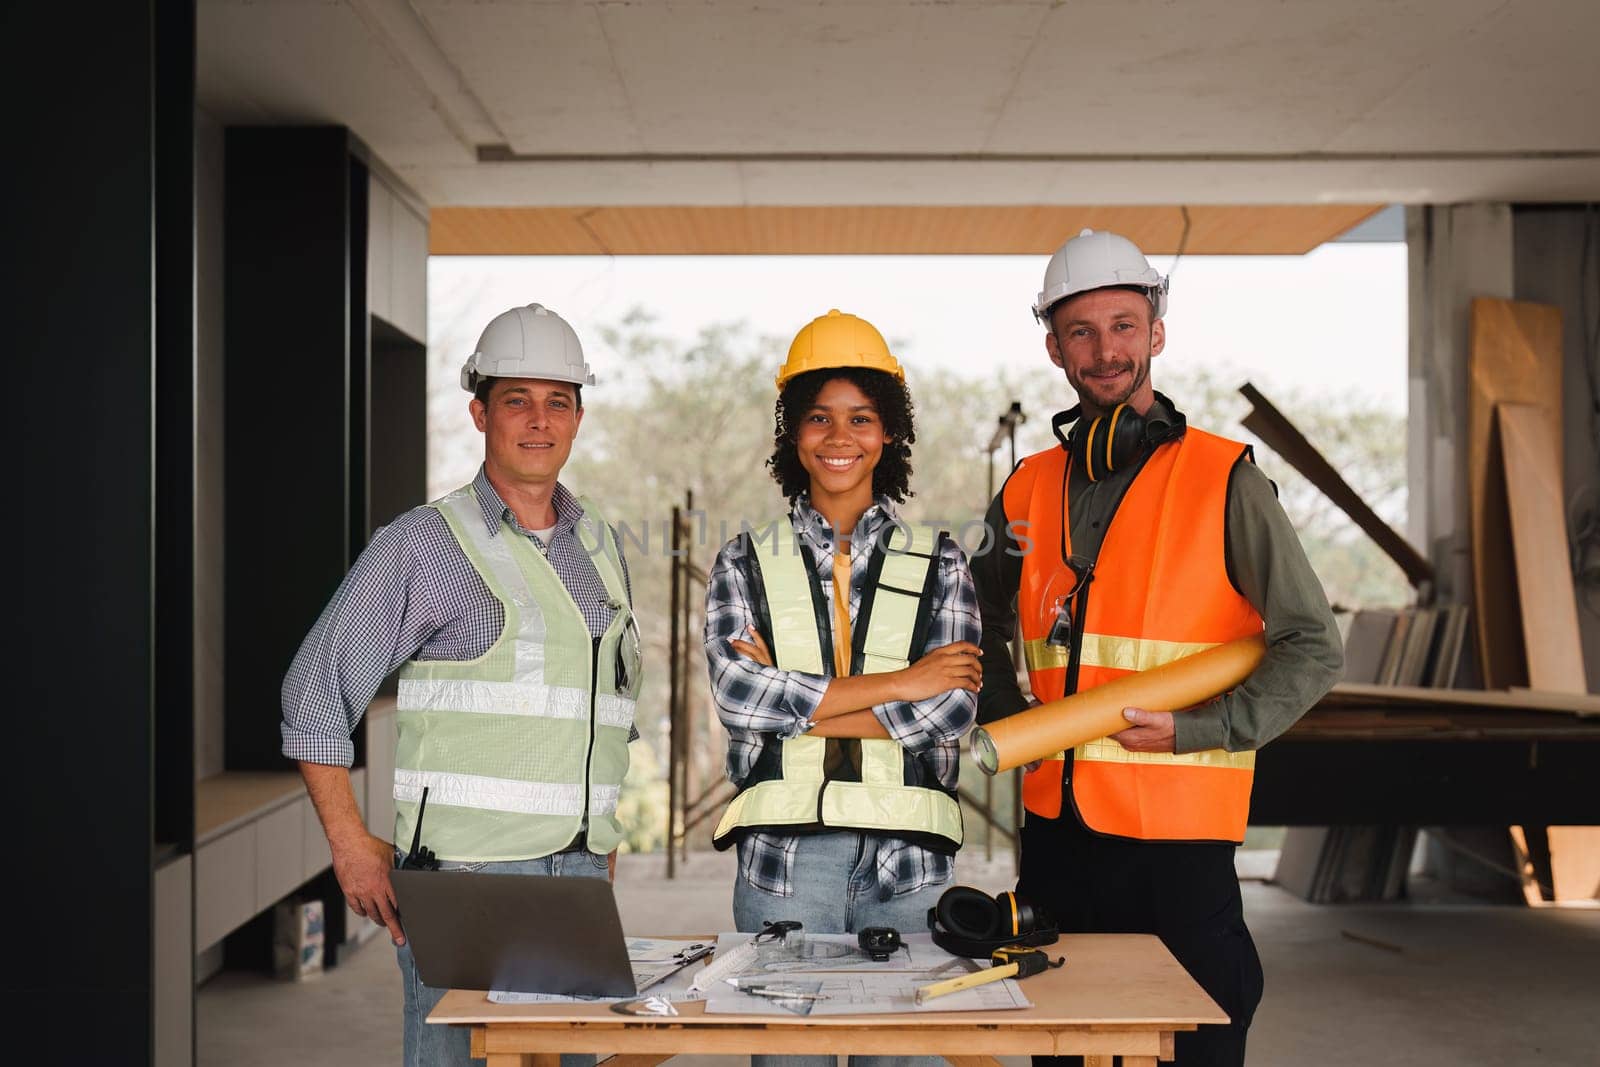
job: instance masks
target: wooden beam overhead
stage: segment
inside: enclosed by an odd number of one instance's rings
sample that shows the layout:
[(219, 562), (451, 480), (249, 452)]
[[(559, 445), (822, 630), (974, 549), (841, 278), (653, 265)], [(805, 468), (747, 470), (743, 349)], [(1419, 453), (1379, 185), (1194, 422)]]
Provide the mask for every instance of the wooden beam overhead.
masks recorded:
[[(1081, 228), (1110, 229), (1130, 238), (1149, 254), (1175, 254), (1185, 231), (1183, 207), (1175, 206), (1071, 206), (702, 206), (434, 207), (431, 212), (430, 253), (437, 255), (630, 255), (1049, 254)], [(1384, 205), (1326, 205), (1189, 206), (1189, 233), (1184, 251), (1195, 255), (1304, 254), (1376, 213)]]

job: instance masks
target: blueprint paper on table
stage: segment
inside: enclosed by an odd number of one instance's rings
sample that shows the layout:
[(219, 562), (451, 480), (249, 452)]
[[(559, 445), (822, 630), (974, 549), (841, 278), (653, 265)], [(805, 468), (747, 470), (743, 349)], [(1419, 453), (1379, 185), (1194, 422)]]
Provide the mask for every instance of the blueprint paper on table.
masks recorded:
[(668, 963), (673, 961), (676, 955), (680, 952), (715, 943), (716, 938), (705, 938), (699, 939), (627, 937), (626, 948), (629, 959), (634, 964)]
[[(876, 962), (859, 949), (854, 935), (806, 935), (799, 954), (776, 945), (766, 946), (757, 963), (740, 975), (749, 983), (764, 980), (769, 990), (791, 988), (804, 995), (790, 999), (752, 994), (723, 983), (708, 992), (705, 1011), (710, 1014), (829, 1016), (875, 1014), (1009, 1010), (1032, 1006), (1015, 980), (1007, 979), (940, 997), (918, 1006), (913, 996), (917, 987), (981, 966), (936, 947), (927, 933), (904, 935), (905, 947), (888, 961)], [(721, 934), (718, 952), (749, 941), (748, 934)]]
[[(928, 933), (903, 934), (903, 946), (886, 961), (875, 962), (859, 946), (856, 934), (805, 934), (798, 951), (775, 942), (764, 942), (759, 945), (758, 962), (740, 974), (835, 971), (896, 972), (921, 972), (941, 966), (954, 958), (933, 944)], [(740, 945), (748, 943), (752, 935), (743, 933), (723, 933), (717, 939), (717, 954), (721, 955)]]
[(728, 985), (712, 989), (706, 998), (706, 1014), (825, 1016), (1011, 1010), (1033, 1006), (1014, 979), (1005, 979), (932, 999), (919, 1005), (914, 1000), (915, 988), (941, 977), (909, 972), (816, 972), (808, 974), (793, 973), (773, 976), (772, 985), (792, 986), (804, 995), (821, 999), (789, 999), (748, 994)]

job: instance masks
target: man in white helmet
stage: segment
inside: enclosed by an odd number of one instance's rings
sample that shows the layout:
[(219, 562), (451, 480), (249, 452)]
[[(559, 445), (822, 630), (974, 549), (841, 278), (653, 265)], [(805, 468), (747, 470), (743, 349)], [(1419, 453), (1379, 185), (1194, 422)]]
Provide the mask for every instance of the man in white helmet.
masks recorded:
[[(471, 484), (400, 516), (374, 535), (301, 647), (283, 684), (283, 753), (298, 762), (331, 846), (335, 874), (352, 910), (388, 927), (404, 978), (404, 1047), (407, 1066), (469, 1063), (468, 1035), (458, 1028), (424, 1025), (426, 1016), (445, 991), (421, 985), (397, 915), (388, 871), (401, 862), (491, 873), (607, 877), (622, 833), (615, 812), (628, 757), (641, 664), (626, 567), (615, 533), (589, 501), (576, 497), (558, 480), (583, 420), (582, 386), (593, 382), (576, 334), (557, 314), (536, 304), (509, 310), (490, 322), (460, 374), (471, 416), (485, 440), (485, 461)], [(351, 734), (384, 678), (399, 668), (394, 843), (367, 832), (350, 786)], [(432, 854), (402, 854), (414, 839)]]
[[(1018, 895), (1052, 912), (1064, 932), (1156, 933), (1233, 1022), (1177, 1035), (1177, 1064), (1242, 1064), (1248, 1026), (1263, 989), (1260, 962), (1245, 924), (1232, 855), (1245, 832), (1256, 749), (1278, 736), (1331, 687), (1343, 663), (1332, 611), (1269, 481), (1253, 464), (1249, 447), (1188, 426), (1179, 408), (1152, 386), (1151, 363), (1164, 349), (1167, 284), (1133, 243), (1115, 234), (1085, 230), (1052, 256), (1033, 313), (1046, 328), (1045, 349), (1077, 395), (1079, 405), (1053, 418), (1058, 445), (1022, 460), (987, 512), (994, 550), (972, 562), (983, 619), (983, 684), (977, 718), (986, 723), (1240, 637), (1265, 633), (1269, 651), (1256, 671), (1231, 692), (1181, 714), (1127, 708), (1128, 729), (1033, 764), (1023, 779), (1024, 820)], [(1033, 701), (1020, 692), (1007, 647), (1019, 625)]]

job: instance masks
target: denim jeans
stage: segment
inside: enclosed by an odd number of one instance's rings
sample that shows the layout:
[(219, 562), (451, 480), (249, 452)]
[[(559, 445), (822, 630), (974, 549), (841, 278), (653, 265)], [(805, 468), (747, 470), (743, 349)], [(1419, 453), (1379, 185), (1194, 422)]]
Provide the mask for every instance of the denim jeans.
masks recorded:
[[(469, 1057), (470, 1038), (467, 1028), (426, 1024), (426, 1017), (444, 996), (446, 990), (427, 986), (419, 980), (409, 943), (396, 948), (404, 989), (404, 1067), (465, 1067), (486, 1061)], [(604, 878), (608, 875), (607, 855), (575, 850), (530, 860), (476, 863), (441, 863), (441, 874), (457, 871), (512, 875), (533, 875)], [(562, 1055), (562, 1067), (593, 1067), (597, 1059), (593, 1055)]]
[[(852, 832), (801, 835), (792, 867), (791, 895), (784, 898), (749, 885), (741, 876), (735, 880), (733, 908), (737, 930), (749, 933), (761, 931), (763, 921), (799, 920), (806, 934), (851, 934), (869, 926), (890, 926), (904, 934), (927, 930), (926, 915), (947, 886), (934, 886), (879, 901), (874, 849), (863, 847), (864, 835)], [(942, 1057), (850, 1056), (850, 1067), (944, 1067)], [(832, 1067), (835, 1056), (752, 1056), (752, 1067)]]

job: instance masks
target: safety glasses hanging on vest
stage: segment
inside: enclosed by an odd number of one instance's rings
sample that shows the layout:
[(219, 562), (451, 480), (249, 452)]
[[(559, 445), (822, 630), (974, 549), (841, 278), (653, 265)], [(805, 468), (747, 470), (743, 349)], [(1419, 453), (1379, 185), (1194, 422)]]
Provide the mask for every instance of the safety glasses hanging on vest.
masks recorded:
[[(641, 679), (638, 672), (630, 666), (642, 663), (641, 640), (634, 616), (630, 608), (616, 648), (614, 670), (614, 684), (617, 692), (637, 697), (637, 687)], [(617, 602), (612, 602), (612, 610), (621, 610), (624, 606)]]
[(1045, 641), (1047, 645), (1062, 650), (1070, 650), (1073, 634), (1082, 624), (1082, 607), (1088, 597), (1082, 595), (1092, 580), (1095, 565), (1092, 559), (1074, 554), (1064, 558), (1063, 563), (1072, 578), (1072, 584), (1066, 592), (1053, 596), (1054, 617)]

